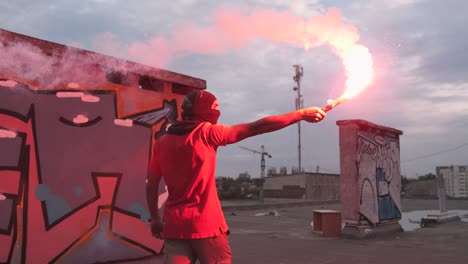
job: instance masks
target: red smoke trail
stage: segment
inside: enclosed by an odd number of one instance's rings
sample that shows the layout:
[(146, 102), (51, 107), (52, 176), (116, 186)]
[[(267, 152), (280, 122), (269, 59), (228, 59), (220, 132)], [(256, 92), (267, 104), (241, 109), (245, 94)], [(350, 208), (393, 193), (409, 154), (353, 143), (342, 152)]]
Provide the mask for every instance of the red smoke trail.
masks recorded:
[[(214, 12), (209, 26), (200, 26), (193, 23), (184, 23), (177, 26), (173, 33), (168, 36), (153, 36), (144, 41), (130, 44), (126, 50), (130, 59), (146, 64), (159, 67), (164, 66), (176, 57), (180, 57), (189, 54), (218, 54), (229, 50), (241, 48), (255, 39), (262, 38), (276, 42), (287, 43), (308, 49), (324, 45), (331, 45), (338, 56), (342, 57), (345, 51), (350, 49), (360, 39), (356, 27), (343, 23), (340, 11), (332, 7), (326, 14), (314, 16), (308, 19), (295, 16), (288, 11), (280, 12), (272, 10), (256, 9), (249, 11), (237, 9), (219, 9)], [(115, 36), (105, 33), (111, 43), (106, 43), (104, 38), (100, 38), (101, 51), (105, 53), (116, 48)]]

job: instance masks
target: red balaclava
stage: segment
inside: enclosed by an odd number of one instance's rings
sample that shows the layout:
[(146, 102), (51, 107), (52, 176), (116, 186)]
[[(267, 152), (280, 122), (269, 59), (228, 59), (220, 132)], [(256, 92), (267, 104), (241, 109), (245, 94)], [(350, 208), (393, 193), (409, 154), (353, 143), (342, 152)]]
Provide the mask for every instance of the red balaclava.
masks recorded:
[(201, 90), (196, 90), (187, 94), (182, 106), (182, 119), (189, 121), (208, 122), (212, 124), (216, 124), (220, 115), (220, 111), (218, 109), (214, 104), (217, 100), (215, 96), (209, 92)]

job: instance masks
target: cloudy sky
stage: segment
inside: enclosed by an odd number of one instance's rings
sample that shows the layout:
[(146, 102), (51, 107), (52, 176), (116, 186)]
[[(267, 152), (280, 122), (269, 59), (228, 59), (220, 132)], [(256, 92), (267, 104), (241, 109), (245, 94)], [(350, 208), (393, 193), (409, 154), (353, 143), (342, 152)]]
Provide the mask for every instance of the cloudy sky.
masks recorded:
[[(468, 55), (467, 2), (456, 0), (370, 0), (366, 1), (316, 0), (250, 0), (228, 1), (210, 0), (134, 1), (112, 0), (33, 0), (0, 1), (0, 28), (31, 36), (139, 62), (207, 80), (208, 90), (217, 95), (222, 113), (220, 122), (231, 125), (258, 119), (266, 115), (288, 112), (295, 109), (294, 64), (300, 64), (305, 69), (301, 85), (305, 106), (325, 106), (327, 99), (338, 97), (344, 90), (345, 74), (341, 59), (334, 51), (337, 45), (335, 40), (343, 40), (366, 46), (373, 55), (375, 73), (373, 82), (364, 92), (331, 111), (326, 119), (318, 124), (302, 123), (302, 163), (305, 171), (315, 171), (318, 165), (321, 172), (339, 173), (338, 120), (361, 119), (403, 131), (400, 141), (401, 147), (402, 174), (411, 177), (435, 172), (436, 165), (468, 164)], [(260, 150), (261, 144), (273, 157), (266, 161), (268, 167), (297, 167), (297, 125), (282, 130), (253, 138), (219, 149), (218, 175), (236, 177), (239, 173), (247, 171), (254, 177), (260, 176), (260, 157), (239, 147)], [(314, 28), (316, 35), (309, 38), (299, 34), (296, 25), (305, 21)], [(266, 21), (266, 28), (252, 26)]]

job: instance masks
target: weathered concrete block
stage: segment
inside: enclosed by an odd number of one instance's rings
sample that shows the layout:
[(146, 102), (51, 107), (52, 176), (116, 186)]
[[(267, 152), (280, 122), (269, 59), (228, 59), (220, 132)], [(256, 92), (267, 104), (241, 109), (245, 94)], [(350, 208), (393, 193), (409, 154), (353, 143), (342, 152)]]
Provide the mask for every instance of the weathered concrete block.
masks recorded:
[[(342, 217), (345, 224), (343, 234), (351, 234), (358, 233), (357, 237), (362, 237), (376, 230), (402, 230), (398, 222), (401, 217), (401, 205), (400, 192), (401, 186), (399, 137), (403, 131), (374, 124), (364, 120), (341, 120), (336, 122), (339, 127), (340, 161), (341, 175), (341, 189)], [(349, 233), (347, 229), (355, 229)], [(380, 225), (386, 228), (378, 228)]]

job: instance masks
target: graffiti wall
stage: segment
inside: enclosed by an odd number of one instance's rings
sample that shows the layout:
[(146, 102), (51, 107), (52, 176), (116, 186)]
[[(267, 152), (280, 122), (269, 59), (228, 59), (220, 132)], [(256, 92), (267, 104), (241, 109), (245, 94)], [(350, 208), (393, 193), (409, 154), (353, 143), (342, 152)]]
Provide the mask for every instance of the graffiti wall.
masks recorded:
[[(0, 30), (0, 46), (2, 57), (0, 64), (0, 263), (90, 263), (139, 258), (160, 253), (163, 242), (151, 236), (145, 190), (152, 145), (157, 134), (164, 132), (165, 125), (178, 118), (183, 95), (194, 89), (204, 89), (207, 84), (202, 80), (110, 57)], [(161, 185), (160, 194), (162, 207), (167, 193)]]
[(373, 224), (379, 223), (385, 220), (401, 219), (401, 206), (400, 197), (401, 181), (399, 155), (399, 142), (393, 138), (369, 132), (358, 131), (357, 135), (358, 139), (357, 156), (358, 178), (358, 185), (360, 189), (360, 215)]
[(340, 151), (341, 173), (342, 213), (345, 222), (352, 225), (368, 225), (375, 226), (390, 221), (401, 219), (401, 201), (400, 196), (401, 186), (399, 137), (403, 132), (392, 128), (380, 126), (363, 120), (343, 120), (336, 123), (340, 126)]

